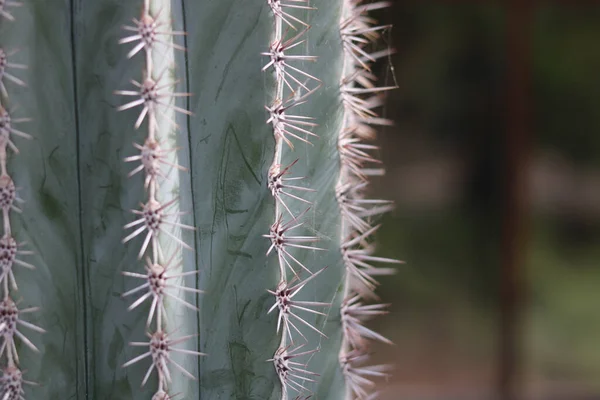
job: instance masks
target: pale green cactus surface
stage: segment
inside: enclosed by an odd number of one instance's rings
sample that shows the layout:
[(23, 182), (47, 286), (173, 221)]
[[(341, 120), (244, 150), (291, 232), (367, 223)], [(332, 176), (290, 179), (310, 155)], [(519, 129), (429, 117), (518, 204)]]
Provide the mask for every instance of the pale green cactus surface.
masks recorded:
[(390, 124), (376, 113), (388, 88), (379, 86), (369, 68), (376, 59), (389, 55), (391, 50), (377, 40), (385, 29), (369, 17), (369, 12), (391, 5), (387, 1), (325, 0), (0, 0), (0, 206), (3, 212), (3, 235), (0, 241), (0, 342), (0, 400), (63, 399), (99, 400), (252, 399), (375, 400), (390, 366), (369, 363), (370, 341), (389, 341), (364, 325), (370, 318), (387, 312), (375, 294), (377, 276), (389, 274), (397, 261), (373, 256), (377, 216), (391, 208), (390, 202), (366, 199), (367, 177), (383, 173), (371, 142), (378, 126)]

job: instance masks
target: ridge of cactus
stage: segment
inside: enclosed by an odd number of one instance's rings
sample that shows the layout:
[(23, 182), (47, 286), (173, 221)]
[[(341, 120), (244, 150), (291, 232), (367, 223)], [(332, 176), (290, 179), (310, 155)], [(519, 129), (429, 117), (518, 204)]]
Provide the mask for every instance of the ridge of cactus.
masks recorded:
[(144, 266), (144, 272), (122, 271), (124, 276), (143, 280), (140, 284), (122, 295), (126, 298), (138, 296), (128, 308), (131, 312), (145, 302), (151, 304), (146, 318), (147, 342), (130, 342), (131, 346), (145, 348), (143, 353), (124, 363), (122, 367), (128, 367), (148, 358), (150, 362), (141, 384), (145, 385), (155, 370), (158, 378), (158, 386), (152, 400), (170, 400), (177, 394), (169, 393), (174, 371), (194, 380), (195, 376), (175, 360), (174, 354), (205, 356), (201, 352), (175, 347), (198, 335), (182, 335), (170, 326), (175, 315), (169, 315), (168, 302), (196, 311), (197, 307), (184, 299), (187, 293), (198, 294), (202, 291), (185, 285), (184, 278), (197, 275), (199, 271), (182, 272), (182, 249), (193, 250), (181, 237), (183, 230), (194, 230), (194, 227), (181, 223), (179, 218), (187, 213), (180, 210), (177, 194), (178, 173), (187, 170), (178, 164), (176, 140), (172, 134), (178, 127), (175, 120), (177, 114), (192, 115), (189, 111), (174, 104), (175, 99), (192, 95), (176, 92), (174, 88), (179, 81), (172, 77), (175, 50), (186, 50), (174, 43), (173, 38), (186, 33), (172, 30), (170, 1), (144, 0), (140, 17), (132, 19), (133, 24), (124, 26), (126, 34), (118, 43), (131, 46), (127, 59), (143, 55), (145, 59), (141, 80), (131, 80), (133, 87), (127, 90), (119, 90), (114, 93), (132, 100), (117, 108), (118, 112), (142, 107), (133, 128), (138, 129), (144, 126), (148, 132), (143, 144), (133, 143), (138, 154), (124, 158), (125, 162), (134, 164), (129, 177), (144, 172), (143, 188), (146, 196), (138, 209), (130, 211), (136, 216), (135, 220), (125, 225), (126, 235), (122, 241), (125, 245), (137, 238), (143, 239), (137, 257)]
[(340, 366), (346, 382), (346, 399), (351, 400), (377, 399), (378, 395), (374, 379), (388, 378), (391, 365), (369, 365), (369, 342), (374, 340), (392, 345), (390, 340), (365, 326), (365, 322), (377, 316), (386, 314), (388, 305), (380, 303), (375, 291), (378, 285), (377, 277), (394, 274), (395, 268), (374, 266), (378, 264), (390, 265), (399, 264), (398, 260), (374, 256), (374, 248), (371, 238), (380, 225), (373, 225), (373, 218), (390, 210), (392, 206), (391, 201), (366, 198), (366, 192), (369, 177), (383, 174), (381, 163), (372, 153), (378, 147), (365, 142), (375, 137), (378, 126), (390, 125), (391, 121), (378, 117), (377, 110), (383, 103), (382, 93), (396, 88), (392, 86), (377, 86), (375, 77), (371, 71), (371, 66), (377, 59), (388, 56), (392, 50), (371, 51), (370, 47), (388, 26), (379, 24), (367, 15), (369, 11), (390, 7), (390, 1), (365, 2), (361, 0), (343, 0), (340, 32), (344, 55), (342, 79), (340, 83), (344, 112), (342, 127), (338, 137), (338, 147), (341, 165), (336, 193), (342, 217), (341, 230), (341, 252), (346, 271), (344, 294), (341, 310), (343, 340), (339, 356)]
[[(297, 15), (294, 11), (314, 11), (308, 0), (267, 0), (273, 16), (274, 33), (268, 51), (261, 54), (269, 58), (262, 71), (273, 71), (275, 78), (275, 88), (272, 102), (264, 106), (269, 115), (266, 122), (272, 126), (275, 143), (275, 153), (268, 175), (268, 186), (275, 202), (275, 220), (268, 234), (263, 235), (272, 242), (266, 254), (277, 253), (280, 282), (275, 290), (267, 290), (275, 299), (275, 303), (268, 312), (278, 311), (277, 333), (281, 335), (281, 341), (271, 361), (280, 380), (283, 400), (289, 399), (290, 392), (301, 394), (310, 390), (306, 386), (306, 382), (314, 382), (319, 375), (309, 370), (308, 364), (293, 360), (319, 352), (318, 346), (313, 349), (302, 330), (309, 329), (324, 337), (324, 333), (307, 321), (305, 315), (316, 314), (325, 316), (323, 310), (331, 305), (330, 303), (295, 300), (294, 297), (326, 268), (314, 271), (291, 254), (291, 249), (319, 251), (325, 250), (316, 246), (319, 237), (294, 234), (294, 230), (304, 225), (303, 218), (310, 208), (312, 203), (304, 195), (315, 190), (305, 186), (299, 186), (302, 177), (293, 176), (292, 171), (298, 159), (287, 165), (283, 165), (282, 160), (285, 144), (291, 151), (295, 150), (294, 142), (310, 146), (317, 136), (312, 130), (317, 125), (311, 116), (298, 114), (295, 108), (307, 102), (309, 97), (321, 86), (321, 80), (302, 69), (302, 62), (315, 61), (317, 57), (305, 54), (300, 50), (307, 39), (310, 25)], [(303, 212), (293, 214), (285, 199), (293, 199), (305, 204), (306, 208)]]
[[(8, 400), (15, 400), (23, 398), (25, 385), (36, 385), (36, 383), (24, 379), (17, 347), (18, 341), (34, 352), (40, 353), (39, 349), (25, 333), (31, 331), (43, 334), (45, 329), (23, 319), (24, 315), (38, 311), (40, 307), (19, 308), (13, 298), (19, 290), (13, 267), (18, 266), (34, 271), (35, 266), (24, 260), (23, 256), (34, 255), (33, 251), (24, 249), (26, 242), (18, 242), (13, 235), (11, 223), (11, 212), (22, 213), (21, 208), (16, 204), (25, 203), (18, 195), (18, 188), (9, 173), (7, 165), (9, 150), (17, 156), (20, 152), (14, 141), (14, 136), (30, 140), (34, 137), (17, 127), (22, 123), (31, 121), (31, 118), (15, 117), (17, 106), (9, 107), (9, 91), (14, 87), (26, 87), (26, 83), (18, 77), (18, 71), (27, 69), (26, 65), (14, 62), (13, 58), (19, 51), (0, 47), (0, 206), (2, 210), (3, 232), (0, 242), (0, 280), (3, 296), (0, 302), (0, 334), (2, 338), (0, 349), (0, 358), (4, 359), (0, 381), (0, 398)], [(22, 6), (20, 2), (7, 0), (0, 2), (0, 24), (5, 21), (14, 22), (16, 18), (9, 8)]]

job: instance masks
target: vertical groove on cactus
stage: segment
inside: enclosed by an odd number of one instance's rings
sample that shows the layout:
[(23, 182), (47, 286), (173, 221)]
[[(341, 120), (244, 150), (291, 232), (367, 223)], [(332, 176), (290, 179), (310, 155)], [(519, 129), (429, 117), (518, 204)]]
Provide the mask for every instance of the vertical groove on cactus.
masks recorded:
[[(24, 202), (17, 194), (17, 189), (7, 167), (9, 149), (15, 154), (19, 154), (19, 150), (13, 141), (15, 136), (32, 140), (32, 136), (17, 128), (20, 123), (32, 121), (28, 118), (14, 118), (16, 107), (8, 108), (9, 96), (8, 83), (23, 87), (27, 84), (12, 71), (28, 69), (25, 65), (14, 62), (13, 57), (18, 51), (0, 48), (0, 207), (2, 208), (3, 234), (0, 240), (0, 280), (3, 296), (0, 302), (0, 334), (2, 338), (0, 349), (0, 357), (7, 357), (0, 379), (0, 395), (2, 399), (19, 399), (24, 397), (24, 384), (32, 385), (35, 383), (23, 379), (17, 345), (18, 340), (32, 351), (39, 353), (39, 349), (26, 334), (30, 331), (45, 333), (44, 329), (24, 319), (24, 315), (38, 311), (40, 307), (18, 308), (13, 298), (19, 289), (13, 268), (18, 266), (33, 270), (34, 266), (24, 260), (23, 256), (34, 255), (32, 251), (24, 250), (24, 242), (18, 243), (12, 233), (10, 211), (21, 213), (21, 209), (15, 204)], [(15, 21), (15, 17), (8, 11), (8, 7), (21, 6), (17, 1), (0, 2), (0, 24), (3, 20)]]
[(308, 208), (312, 204), (302, 196), (313, 189), (295, 184), (303, 177), (288, 176), (297, 160), (286, 166), (282, 164), (284, 143), (294, 150), (292, 139), (312, 146), (310, 139), (318, 136), (311, 131), (316, 125), (312, 117), (300, 114), (297, 107), (303, 104), (320, 86), (320, 80), (302, 69), (301, 62), (315, 61), (316, 57), (299, 52), (305, 42), (310, 25), (295, 15), (293, 10), (314, 10), (307, 0), (267, 0), (274, 17), (274, 36), (268, 52), (262, 53), (269, 58), (262, 71), (273, 69), (275, 77), (275, 95), (271, 104), (266, 106), (269, 116), (267, 123), (272, 125), (275, 142), (275, 153), (273, 162), (269, 170), (268, 186), (275, 200), (275, 221), (266, 237), (272, 242), (267, 254), (274, 251), (278, 258), (280, 282), (275, 290), (268, 290), (275, 298), (275, 303), (268, 312), (278, 311), (277, 333), (281, 332), (280, 346), (271, 360), (279, 377), (282, 387), (282, 398), (287, 400), (290, 390), (299, 393), (310, 390), (305, 386), (305, 382), (315, 382), (316, 373), (309, 371), (307, 365), (292, 360), (315, 353), (318, 349), (299, 351), (305, 346), (314, 346), (303, 333), (306, 328), (325, 336), (318, 328), (307, 321), (305, 315), (316, 314), (326, 316), (321, 310), (331, 304), (320, 302), (293, 299), (310, 281), (318, 276), (323, 270), (313, 272), (293, 255), (294, 249), (309, 250), (325, 250), (313, 245), (320, 239), (316, 236), (297, 235), (295, 230), (305, 225), (301, 221), (308, 209), (295, 216), (286, 203), (286, 198), (304, 202)]
[(141, 111), (134, 125), (137, 130), (145, 121), (148, 133), (142, 144), (134, 143), (138, 155), (126, 157), (124, 161), (135, 164), (128, 177), (141, 173), (145, 173), (144, 188), (147, 193), (146, 202), (133, 212), (138, 218), (124, 227), (132, 231), (122, 241), (126, 243), (139, 236), (143, 239), (138, 255), (139, 260), (149, 251), (150, 255), (145, 257), (145, 274), (123, 271), (124, 276), (143, 280), (141, 284), (123, 294), (123, 297), (139, 296), (127, 309), (132, 311), (146, 301), (151, 304), (146, 321), (148, 342), (130, 342), (131, 346), (145, 348), (144, 352), (122, 365), (127, 367), (147, 358), (152, 360), (141, 382), (144, 386), (155, 369), (158, 377), (158, 387), (152, 400), (170, 400), (169, 387), (173, 380), (172, 372), (176, 371), (191, 379), (197, 379), (175, 359), (177, 354), (200, 356), (205, 355), (197, 351), (175, 347), (197, 335), (181, 335), (174, 320), (177, 316), (177, 307), (184, 307), (195, 311), (199, 310), (184, 298), (187, 293), (200, 294), (200, 290), (185, 286), (183, 279), (188, 276), (198, 274), (197, 270), (182, 273), (182, 248), (194, 250), (181, 239), (182, 230), (195, 229), (180, 222), (180, 217), (187, 213), (180, 210), (177, 194), (179, 190), (179, 171), (186, 171), (179, 163), (177, 153), (177, 132), (176, 113), (191, 115), (189, 111), (176, 105), (174, 100), (179, 97), (188, 97), (191, 93), (177, 93), (174, 88), (179, 81), (173, 78), (174, 62), (174, 50), (186, 50), (173, 42), (173, 36), (184, 36), (184, 32), (173, 31), (170, 20), (171, 12), (170, 1), (158, 0), (144, 0), (141, 17), (133, 20), (133, 25), (123, 26), (128, 35), (118, 42), (133, 45), (126, 58), (131, 58), (140, 52), (146, 56), (141, 81), (130, 81), (134, 86), (133, 90), (121, 90), (114, 93), (134, 98), (117, 109), (122, 111), (141, 106)]
[[(184, 53), (183, 62), (183, 70), (186, 78), (185, 83), (185, 91), (191, 94), (189, 76), (189, 63), (187, 49)], [(187, 135), (188, 157), (188, 164), (191, 172), (194, 168), (194, 162), (191, 149), (192, 147), (192, 139), (190, 134)], [(186, 9), (185, 2), (182, 0), (179, 11), (182, 18), (179, 18), (183, 32), (187, 32), (187, 23), (184, 17), (186, 14)], [(197, 269), (199, 265), (199, 258), (198, 253), (196, 250), (193, 255), (193, 264)], [(190, 112), (185, 115), (187, 128), (189, 128), (193, 114)], [(188, 111), (191, 109), (190, 98), (192, 96), (185, 96), (185, 107)], [(195, 203), (195, 196), (193, 190), (190, 191), (191, 208)], [(187, 40), (188, 35), (182, 35), (183, 39), (183, 46), (186, 50), (188, 46)], [(202, 291), (198, 290), (196, 292), (196, 304), (199, 304)], [(189, 173), (190, 187), (194, 187), (194, 179), (193, 174)], [(197, 331), (200, 332), (200, 321), (199, 314), (197, 314)], [(193, 226), (197, 226), (196, 219), (196, 214), (192, 213)], [(196, 235), (197, 229), (194, 232), (194, 244), (197, 239)]]
[(397, 260), (373, 256), (373, 246), (370, 239), (379, 226), (372, 226), (372, 218), (387, 211), (392, 207), (391, 201), (366, 199), (365, 192), (369, 177), (383, 174), (383, 169), (378, 167), (380, 163), (371, 153), (377, 147), (363, 142), (374, 137), (376, 133), (375, 126), (387, 125), (391, 122), (378, 117), (375, 110), (382, 105), (381, 93), (395, 87), (379, 87), (375, 85), (376, 77), (370, 72), (370, 65), (378, 58), (388, 56), (390, 51), (371, 51), (370, 46), (388, 26), (379, 26), (366, 14), (370, 11), (390, 6), (391, 2), (385, 1), (364, 4), (363, 0), (343, 0), (342, 18), (340, 22), (340, 32), (344, 50), (344, 64), (341, 85), (341, 94), (344, 106), (344, 118), (338, 141), (341, 167), (336, 193), (342, 216), (341, 235), (342, 240), (341, 249), (346, 271), (346, 280), (341, 313), (343, 340), (340, 355), (340, 363), (346, 382), (346, 399), (351, 400), (373, 399), (378, 396), (373, 379), (387, 377), (389, 365), (369, 365), (368, 342), (374, 340), (390, 344), (390, 340), (362, 325), (369, 319), (375, 316), (385, 314), (387, 305), (366, 303), (379, 298), (374, 292), (378, 284), (376, 277), (395, 273), (394, 269), (375, 267), (372, 263), (397, 264)]
[(276, 333), (276, 317), (266, 313), (273, 303), (273, 296), (265, 289), (274, 289), (279, 281), (278, 270), (267, 258), (268, 240), (262, 237), (273, 223), (273, 202), (267, 186), (268, 169), (272, 162), (274, 149), (273, 132), (265, 122), (267, 118), (264, 107), (273, 98), (271, 76), (260, 71), (266, 61), (260, 53), (267, 50), (272, 34), (272, 16), (265, 0), (230, 0), (208, 1), (184, 0), (187, 29), (190, 91), (194, 93), (190, 109), (197, 115), (189, 127), (194, 168), (192, 172), (197, 232), (198, 267), (203, 271), (197, 286), (208, 294), (201, 296), (200, 330), (201, 347), (211, 356), (201, 358), (198, 390), (202, 399), (250, 398), (276, 400), (280, 398), (280, 385), (272, 363), (265, 361), (273, 357), (280, 339)]
[[(69, 43), (71, 47), (71, 52), (69, 61), (74, 79), (73, 80), (72, 94), (74, 102), (73, 113), (74, 126), (75, 128), (76, 168), (78, 219), (77, 224), (79, 244), (82, 248), (77, 261), (81, 266), (85, 265), (86, 256), (85, 251), (82, 246), (84, 242), (83, 206), (82, 187), (81, 157), (80, 147), (81, 139), (78, 133), (81, 131), (81, 124), (77, 104), (79, 104), (79, 95), (77, 77), (78, 73), (77, 58), (75, 53), (76, 43), (76, 25), (74, 21), (76, 6), (74, 0), (70, 0), (68, 4), (70, 16)], [(77, 281), (81, 288), (81, 292), (85, 295), (81, 296), (82, 310), (82, 317), (83, 323), (81, 328), (83, 347), (82, 355), (84, 376), (82, 380), (86, 397), (88, 396), (89, 390), (92, 385), (93, 379), (90, 373), (90, 368), (89, 351), (90, 347), (88, 332), (88, 323), (89, 311), (88, 313), (89, 299), (86, 293), (89, 293), (88, 282), (88, 275), (82, 271)]]

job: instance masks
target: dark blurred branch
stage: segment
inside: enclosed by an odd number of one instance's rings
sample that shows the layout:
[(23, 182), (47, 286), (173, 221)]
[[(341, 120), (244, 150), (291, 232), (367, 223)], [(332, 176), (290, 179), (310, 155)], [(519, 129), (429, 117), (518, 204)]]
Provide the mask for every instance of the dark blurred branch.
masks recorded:
[(533, 2), (525, 0), (507, 0), (506, 6), (507, 26), (507, 130), (505, 136), (505, 167), (502, 254), (500, 326), (498, 390), (503, 400), (517, 400), (519, 395), (517, 382), (521, 366), (520, 353), (520, 311), (524, 295), (523, 270), (528, 229), (528, 210), (527, 175), (531, 141), (531, 88), (531, 50), (533, 14)]

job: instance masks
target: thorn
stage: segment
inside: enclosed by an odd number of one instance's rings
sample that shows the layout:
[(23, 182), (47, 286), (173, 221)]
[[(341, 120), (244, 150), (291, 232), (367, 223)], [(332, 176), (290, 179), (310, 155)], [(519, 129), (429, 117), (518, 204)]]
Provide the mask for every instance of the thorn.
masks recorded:
[(199, 271), (194, 271), (175, 274), (168, 273), (174, 268), (181, 265), (181, 263), (175, 266), (171, 265), (172, 260), (180, 249), (176, 248), (169, 260), (165, 264), (153, 263), (147, 256), (145, 267), (146, 275), (130, 272), (121, 272), (126, 276), (135, 278), (144, 279), (144, 283), (130, 290), (121, 296), (126, 297), (142, 291), (146, 292), (128, 308), (129, 311), (134, 309), (141, 305), (145, 300), (149, 300), (151, 304), (147, 320), (146, 327), (149, 327), (156, 314), (157, 326), (162, 326), (163, 317), (166, 317), (166, 311), (164, 308), (164, 301), (166, 297), (171, 299), (194, 311), (198, 311), (197, 307), (177, 296), (176, 293), (171, 293), (170, 290), (197, 293), (203, 293), (202, 291), (184, 286), (177, 283), (170, 283), (169, 280), (199, 273)]
[(2, 370), (2, 375), (0, 378), (0, 399), (5, 400), (20, 400), (24, 399), (24, 385), (37, 386), (39, 385), (35, 382), (29, 381), (23, 379), (23, 373), (16, 365), (9, 365)]
[[(291, 38), (287, 40), (280, 39), (272, 43), (270, 47), (269, 52), (261, 53), (263, 55), (269, 56), (270, 60), (263, 68), (264, 71), (273, 66), (278, 80), (283, 81), (290, 91), (295, 92), (295, 88), (290, 81), (299, 86), (308, 92), (312, 91), (299, 79), (308, 79), (315, 82), (320, 83), (319, 79), (296, 67), (289, 63), (299, 61), (316, 61), (317, 57), (306, 55), (287, 55), (286, 51), (291, 49), (305, 42), (305, 40), (298, 40), (307, 32), (308, 27)], [(291, 69), (293, 73), (289, 71)]]
[(166, 234), (183, 247), (193, 251), (193, 249), (179, 238), (165, 228), (165, 225), (170, 225), (178, 227), (182, 229), (191, 230), (195, 230), (194, 227), (167, 220), (165, 217), (176, 216), (175, 214), (165, 214), (164, 210), (174, 203), (176, 199), (172, 200), (168, 203), (162, 204), (155, 200), (149, 199), (147, 203), (142, 205), (142, 210), (131, 210), (135, 214), (142, 217), (126, 225), (125, 229), (136, 227), (138, 228), (123, 239), (121, 243), (126, 243), (137, 236), (146, 232), (145, 238), (139, 253), (138, 254), (138, 259), (141, 259), (151, 240), (153, 249), (154, 259), (156, 259), (156, 255), (161, 251), (158, 244), (158, 235), (162, 233)]
[(288, 259), (292, 260), (306, 271), (312, 275), (309, 269), (299, 261), (288, 251), (287, 247), (314, 250), (325, 250), (308, 244), (320, 240), (315, 236), (291, 236), (287, 233), (297, 228), (301, 227), (304, 223), (298, 223), (298, 219), (308, 211), (308, 208), (300, 215), (283, 224), (283, 215), (280, 215), (276, 222), (271, 226), (269, 234), (263, 236), (271, 240), (271, 245), (267, 252), (268, 255), (274, 249), (277, 251), (281, 267), (287, 266), (297, 277), (297, 273), (290, 263)]
[(369, 355), (363, 352), (354, 350), (346, 354), (340, 355), (340, 363), (342, 367), (342, 372), (346, 379), (346, 383), (354, 395), (360, 399), (367, 399), (372, 398), (368, 392), (376, 386), (372, 378), (388, 378), (392, 366), (381, 364), (382, 365), (362, 366), (369, 359)]
[[(158, 127), (158, 123), (156, 119), (156, 114), (160, 106), (187, 115), (193, 115), (190, 111), (184, 109), (168, 103), (164, 103), (164, 99), (171, 99), (174, 97), (181, 97), (190, 96), (190, 93), (161, 93), (162, 89), (174, 85), (174, 82), (163, 85), (160, 84), (161, 77), (164, 75), (164, 71), (156, 81), (151, 78), (144, 79), (142, 84), (136, 81), (132, 81), (132, 84), (138, 88), (138, 90), (122, 90), (113, 92), (117, 95), (133, 97), (139, 97), (117, 108), (118, 111), (122, 111), (142, 105), (142, 109), (135, 124), (135, 129), (139, 128), (148, 115), (151, 123), (154, 127)], [(177, 126), (174, 120), (170, 122), (175, 126)], [(164, 118), (170, 118), (163, 113)]]
[(10, 113), (4, 108), (0, 104), (0, 147), (5, 148), (7, 146), (11, 148), (11, 150), (17, 154), (20, 153), (18, 149), (11, 139), (11, 135), (15, 135), (31, 140), (32, 136), (13, 127), (12, 123), (26, 122), (30, 120), (26, 118), (15, 119), (11, 119)]
[(140, 19), (133, 19), (134, 26), (123, 25), (124, 30), (131, 33), (130, 35), (119, 40), (119, 44), (136, 43), (127, 56), (127, 58), (131, 58), (142, 50), (144, 50), (147, 54), (151, 52), (154, 46), (158, 43), (164, 44), (174, 49), (185, 50), (185, 48), (170, 42), (159, 39), (160, 35), (175, 36), (184, 35), (184, 32), (166, 31), (160, 31), (162, 23), (145, 12)]
[(307, 204), (312, 204), (311, 202), (295, 194), (290, 193), (290, 191), (294, 191), (315, 192), (315, 190), (310, 188), (293, 185), (286, 183), (286, 181), (295, 181), (303, 179), (302, 177), (292, 177), (284, 178), (288, 174), (291, 167), (297, 163), (298, 159), (297, 159), (282, 170), (280, 164), (273, 164), (269, 171), (267, 184), (272, 196), (277, 199), (295, 221), (296, 218), (291, 211), (285, 202), (283, 196), (289, 197)]
[(302, 25), (307, 28), (310, 26), (307, 23), (299, 19), (293, 15), (283, 10), (287, 8), (306, 10), (315, 10), (315, 7), (308, 6), (308, 0), (289, 0), (286, 2), (283, 0), (267, 0), (268, 5), (270, 6), (275, 16), (279, 18), (289, 26), (292, 30), (297, 30), (296, 25), (295, 27), (294, 22), (298, 23)]
[(4, 300), (0, 303), (0, 328), (1, 326), (0, 334), (3, 338), (3, 342), (0, 348), (0, 357), (6, 352), (9, 364), (14, 363), (18, 364), (19, 362), (15, 340), (15, 335), (19, 338), (23, 344), (35, 352), (39, 353), (39, 349), (18, 329), (19, 325), (40, 333), (45, 333), (45, 330), (33, 324), (20, 319), (20, 314), (37, 311), (37, 308), (32, 308), (19, 310), (14, 302), (10, 297), (6, 296)]
[(149, 342), (134, 342), (129, 344), (133, 346), (148, 346), (148, 351), (134, 358), (122, 365), (123, 368), (130, 366), (146, 358), (150, 357), (152, 361), (142, 382), (142, 387), (146, 384), (153, 370), (157, 370), (160, 387), (167, 387), (171, 380), (170, 366), (174, 367), (190, 379), (197, 380), (194, 376), (182, 366), (172, 359), (169, 353), (174, 352), (189, 354), (197, 356), (204, 356), (206, 354), (190, 350), (180, 349), (173, 347), (174, 346), (196, 336), (197, 335), (191, 335), (179, 338), (174, 340), (170, 339), (168, 334), (159, 330), (153, 334), (148, 333)]
[[(292, 360), (314, 354), (321, 349), (317, 349), (301, 352), (300, 351), (305, 345), (301, 345), (291, 349), (291, 345), (285, 347), (280, 347), (276, 352), (273, 358), (266, 361), (273, 362), (275, 369), (285, 392), (290, 389), (299, 393), (308, 390), (304, 385), (306, 381), (311, 382), (315, 382), (315, 378), (321, 375), (307, 370), (307, 363), (303, 364)], [(305, 398), (307, 400), (310, 396)], [(300, 397), (296, 397), (298, 400)]]
[(288, 336), (291, 342), (294, 342), (292, 334), (292, 329), (297, 333), (305, 340), (307, 340), (295, 323), (301, 322), (303, 326), (306, 326), (323, 337), (327, 337), (325, 334), (304, 319), (294, 313), (295, 309), (313, 314), (324, 315), (324, 313), (314, 310), (308, 307), (330, 307), (330, 303), (304, 301), (292, 300), (304, 286), (326, 269), (326, 267), (293, 285), (295, 279), (290, 282), (281, 282), (275, 291), (268, 291), (275, 296), (276, 301), (269, 311), (270, 314), (276, 307), (279, 311), (278, 324), (278, 332), (280, 331), (282, 321), (284, 326), (285, 332)]

